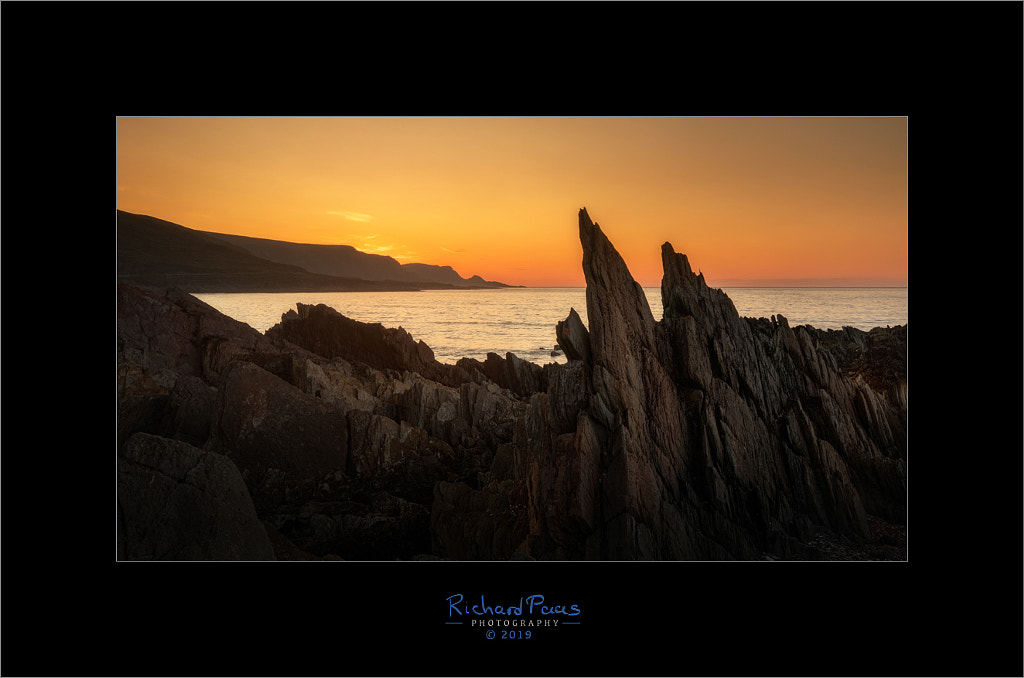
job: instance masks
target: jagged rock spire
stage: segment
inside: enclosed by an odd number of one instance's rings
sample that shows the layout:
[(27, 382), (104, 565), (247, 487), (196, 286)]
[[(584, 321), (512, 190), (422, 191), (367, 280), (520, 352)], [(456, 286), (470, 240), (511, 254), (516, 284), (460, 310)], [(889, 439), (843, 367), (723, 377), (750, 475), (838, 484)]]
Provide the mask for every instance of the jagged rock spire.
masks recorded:
[(587, 286), (587, 307), (591, 344), (595, 360), (601, 362), (609, 353), (621, 353), (623, 343), (627, 336), (653, 347), (655, 321), (642, 287), (633, 278), (625, 262), (598, 225), (591, 220), (585, 208), (579, 211), (579, 231), (583, 252), (583, 270)]
[(706, 324), (713, 325), (732, 324), (739, 320), (739, 316), (730, 298), (722, 291), (708, 286), (702, 273), (694, 274), (686, 255), (682, 253), (676, 253), (671, 243), (667, 242), (662, 245), (662, 260), (664, 273), (662, 283), (663, 318), (670, 320), (690, 316), (697, 317)]
[[(863, 353), (875, 340), (855, 329), (831, 334), (779, 320), (740, 318), (725, 293), (710, 287), (668, 243), (663, 247), (665, 316), (656, 323), (639, 285), (600, 228), (582, 208), (579, 217), (590, 331), (574, 311), (557, 328), (569, 362), (527, 372), (515, 356), (449, 366), (476, 373), (447, 382), (430, 351), (403, 332), (347, 320), (331, 308), (300, 307), (264, 336), (182, 293), (164, 297), (118, 285), (119, 461), (127, 463), (160, 440), (135, 451), (123, 443), (139, 432), (183, 441), (175, 467), (187, 470), (201, 450), (220, 453), (235, 463), (279, 557), (281, 539), (291, 538), (268, 528), (283, 516), (316, 515), (289, 534), (316, 541), (316, 554), (392, 559), (420, 553), (451, 559), (507, 560), (517, 552), (536, 559), (756, 559), (762, 557), (813, 557), (809, 541), (823, 533), (855, 540), (867, 535), (867, 513), (903, 523), (906, 513), (906, 331), (885, 335), (879, 359)], [(189, 521), (161, 519), (160, 524), (207, 542), (233, 520), (223, 512), (214, 529)], [(135, 504), (118, 496), (125, 519), (150, 521), (178, 503)], [(860, 374), (877, 367), (890, 385), (875, 387)], [(229, 482), (216, 495), (237, 496)], [(384, 532), (377, 516), (387, 509)]]
[[(785, 550), (812, 524), (849, 535), (865, 534), (864, 498), (871, 495), (877, 511), (888, 510), (906, 488), (900, 485), (898, 450), (878, 450), (849, 403), (861, 398), (860, 387), (830, 370), (816, 357), (813, 345), (796, 345), (801, 361), (777, 352), (778, 330), (742, 319), (724, 291), (708, 287), (702, 274), (695, 274), (686, 256), (663, 244), (663, 320), (655, 323), (643, 291), (614, 247), (584, 208), (578, 213), (593, 361), (590, 405), (579, 431), (602, 430), (594, 439), (605, 440), (600, 484), (592, 503), (600, 507), (601, 558), (750, 557), (759, 550)], [(894, 469), (885, 491), (875, 487), (886, 463)], [(764, 531), (764, 520), (781, 531)]]

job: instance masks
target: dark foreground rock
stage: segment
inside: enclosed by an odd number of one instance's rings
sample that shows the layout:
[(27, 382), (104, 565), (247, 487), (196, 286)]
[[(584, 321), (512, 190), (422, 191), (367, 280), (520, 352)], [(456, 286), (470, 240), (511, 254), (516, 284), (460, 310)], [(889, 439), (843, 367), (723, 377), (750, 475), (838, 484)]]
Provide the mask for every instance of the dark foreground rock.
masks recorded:
[(118, 461), (118, 495), (120, 556), (126, 559), (225, 560), (258, 560), (273, 559), (273, 551), (267, 531), (259, 520), (245, 484), (235, 465), (223, 455), (198, 449), (187, 443), (138, 432), (126, 442)]
[[(832, 331), (790, 326), (784, 317), (742, 319), (725, 293), (711, 288), (667, 242), (663, 247), (663, 319), (656, 323), (642, 291), (603, 232), (582, 209), (579, 220), (590, 327), (573, 310), (552, 330), (568, 364), (537, 366), (510, 354), (441, 365), (428, 347), (401, 330), (351, 320), (324, 306), (299, 305), (263, 336), (178, 290), (164, 294), (118, 285), (119, 553), (126, 558), (249, 559), (612, 559), (905, 559), (907, 407), (906, 327)], [(161, 486), (147, 491), (145, 472)]]

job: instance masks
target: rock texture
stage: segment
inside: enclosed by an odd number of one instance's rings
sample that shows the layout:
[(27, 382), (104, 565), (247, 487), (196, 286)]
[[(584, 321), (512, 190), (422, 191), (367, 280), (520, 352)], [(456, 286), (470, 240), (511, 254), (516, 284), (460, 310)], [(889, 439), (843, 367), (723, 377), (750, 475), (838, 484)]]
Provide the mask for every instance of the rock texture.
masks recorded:
[[(906, 523), (906, 327), (832, 331), (790, 326), (784, 317), (741, 318), (725, 293), (711, 288), (669, 244), (663, 245), (663, 320), (655, 321), (641, 288), (602, 231), (582, 209), (579, 216), (589, 328), (574, 309), (552, 329), (569, 362), (541, 367), (510, 354), (439, 364), (428, 347), (401, 330), (353, 321), (324, 306), (299, 305), (263, 336), (177, 290), (162, 294), (119, 285), (118, 317), (120, 554), (125, 558), (293, 559), (705, 559), (820, 558), (825, 553), (878, 553), (866, 548), (879, 526)], [(159, 489), (147, 490), (146, 477), (160, 478)]]
[(246, 486), (236, 466), (223, 455), (198, 449), (187, 443), (138, 432), (127, 441), (118, 460), (118, 496), (120, 556), (126, 559), (223, 560), (265, 560), (274, 558), (269, 536), (258, 518)]

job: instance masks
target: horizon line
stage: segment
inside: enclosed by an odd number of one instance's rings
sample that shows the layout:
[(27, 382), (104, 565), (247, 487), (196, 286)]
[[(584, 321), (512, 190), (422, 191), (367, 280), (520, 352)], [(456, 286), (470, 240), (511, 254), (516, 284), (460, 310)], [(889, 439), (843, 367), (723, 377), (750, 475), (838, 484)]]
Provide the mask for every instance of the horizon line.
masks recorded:
[[(855, 289), (907, 289), (909, 284), (893, 284), (889, 285), (879, 284), (820, 284), (808, 285), (760, 284), (754, 285), (750, 284), (744, 285), (734, 284), (724, 285), (708, 283), (708, 287), (715, 288), (744, 289), (780, 289), (784, 288), (803, 289), (823, 289), (832, 288)], [(588, 285), (553, 285), (509, 285), (510, 288), (541, 289), (586, 289)], [(641, 288), (648, 289), (660, 288), (660, 283), (647, 285), (640, 284)]]
[[(863, 282), (856, 282), (858, 278), (754, 278), (748, 279), (724, 278), (713, 284), (705, 275), (705, 282), (709, 287), (728, 288), (908, 288), (908, 282), (898, 283), (869, 283), (870, 277)], [(242, 238), (302, 246), (349, 248), (361, 254), (394, 260), (401, 266), (408, 266), (392, 255), (366, 251), (354, 245), (341, 243), (320, 243), (296, 241), (206, 230), (181, 224), (143, 212), (134, 212), (115, 206), (116, 211), (166, 222), (200, 233)], [(495, 282), (511, 288), (544, 288), (585, 289), (587, 285), (533, 285), (518, 283), (508, 283), (498, 280), (487, 280), (482, 274), (476, 273), (463, 280), (470, 280), (474, 277), (479, 277), (487, 282)], [(424, 264), (418, 260), (409, 263), (423, 265), (456, 269), (450, 264)], [(639, 284), (644, 288), (661, 287), (659, 282), (651, 285)], [(463, 275), (456, 271), (461, 278)]]

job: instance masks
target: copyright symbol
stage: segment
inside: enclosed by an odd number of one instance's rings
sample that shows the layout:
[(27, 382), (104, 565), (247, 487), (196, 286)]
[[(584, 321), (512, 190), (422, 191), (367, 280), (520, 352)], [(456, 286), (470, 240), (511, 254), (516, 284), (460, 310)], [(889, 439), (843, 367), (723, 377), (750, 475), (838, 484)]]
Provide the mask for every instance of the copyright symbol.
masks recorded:
[(486, 632), (486, 638), (489, 639), (493, 639), (496, 633), (492, 630), (490, 630)]

